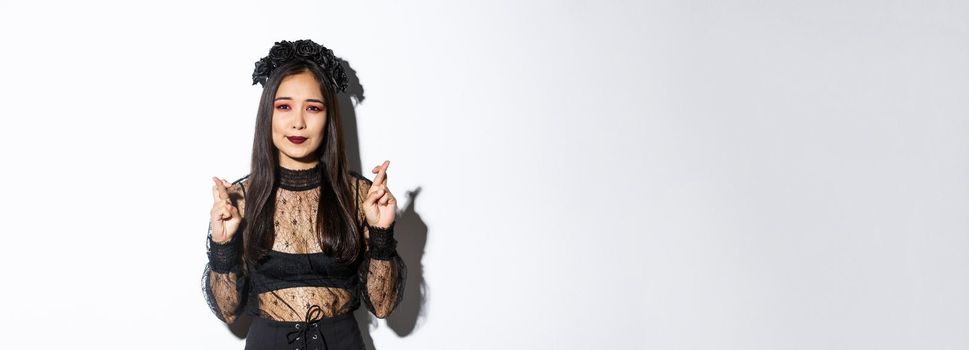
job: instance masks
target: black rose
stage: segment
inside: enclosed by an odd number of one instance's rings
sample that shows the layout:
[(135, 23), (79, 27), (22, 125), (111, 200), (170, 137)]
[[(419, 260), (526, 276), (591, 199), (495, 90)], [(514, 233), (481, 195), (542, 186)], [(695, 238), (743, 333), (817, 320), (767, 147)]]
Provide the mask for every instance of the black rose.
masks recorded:
[(331, 64), (332, 58), (328, 53), (325, 48), (320, 50), (315, 56), (313, 60), (324, 70), (328, 70)]
[(307, 39), (292, 42), (284, 40), (275, 43), (270, 50), (269, 55), (256, 62), (252, 76), (253, 84), (260, 83), (265, 86), (269, 76), (276, 68), (293, 59), (298, 59), (312, 61), (319, 65), (337, 90), (344, 92), (348, 86), (348, 79), (340, 60), (335, 57), (332, 50)]
[(340, 91), (345, 91), (348, 86), (348, 78), (340, 64), (336, 63), (333, 68), (329, 73), (334, 82), (335, 87)]
[(297, 40), (294, 45), (295, 49), (295, 53), (300, 56), (307, 57), (314, 57), (320, 50), (320, 46), (311, 40)]
[(269, 57), (265, 57), (254, 63), (256, 64), (252, 76), (253, 82), (253, 86), (258, 82), (264, 85), (272, 69), (272, 63)]
[(275, 67), (279, 66), (293, 57), (295, 53), (295, 49), (292, 43), (288, 41), (281, 41), (276, 43), (270, 50), (269, 57)]

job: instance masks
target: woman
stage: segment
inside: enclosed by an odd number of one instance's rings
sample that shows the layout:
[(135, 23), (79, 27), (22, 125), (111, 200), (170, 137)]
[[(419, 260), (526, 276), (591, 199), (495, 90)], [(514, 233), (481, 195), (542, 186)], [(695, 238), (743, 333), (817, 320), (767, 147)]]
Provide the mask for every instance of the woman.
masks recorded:
[(206, 301), (220, 320), (231, 324), (242, 314), (253, 316), (246, 342), (246, 349), (364, 349), (363, 340), (353, 314), (362, 301), (379, 319), (388, 316), (402, 299), (406, 268), (396, 251), (396, 241), (393, 236), (397, 202), (387, 187), (388, 160), (372, 169), (374, 181), (348, 169), (336, 95), (347, 87), (347, 78), (331, 50), (307, 40), (277, 42), (266, 57), (256, 62), (253, 83), (259, 82), (264, 86), (257, 115), (250, 173), (231, 183), (214, 176), (213, 199), (208, 237), (208, 261), (203, 276), (203, 288)]

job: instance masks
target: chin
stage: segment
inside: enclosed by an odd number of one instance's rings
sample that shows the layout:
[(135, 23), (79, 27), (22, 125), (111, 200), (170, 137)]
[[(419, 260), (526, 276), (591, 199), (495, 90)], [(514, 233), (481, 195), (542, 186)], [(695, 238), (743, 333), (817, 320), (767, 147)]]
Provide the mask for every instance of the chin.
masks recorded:
[(311, 155), (308, 154), (300, 153), (288, 153), (287, 151), (286, 156), (288, 157), (295, 160), (304, 160)]
[(288, 150), (284, 150), (283, 153), (292, 159), (299, 160), (305, 160), (310, 158), (314, 156), (314, 152), (310, 151), (307, 152), (302, 149), (295, 151), (290, 149)]

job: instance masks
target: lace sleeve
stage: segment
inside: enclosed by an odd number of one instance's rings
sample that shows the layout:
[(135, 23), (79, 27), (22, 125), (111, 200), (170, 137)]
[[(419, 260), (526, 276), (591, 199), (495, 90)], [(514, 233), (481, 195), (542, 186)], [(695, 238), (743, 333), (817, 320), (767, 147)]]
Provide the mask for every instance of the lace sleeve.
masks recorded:
[[(202, 290), (206, 302), (218, 319), (228, 324), (233, 323), (242, 312), (247, 295), (247, 279), (241, 271), (242, 236), (241, 231), (244, 224), (239, 227), (239, 231), (229, 241), (222, 244), (217, 243), (212, 240), (212, 227), (210, 219), (206, 244), (207, 250), (208, 262), (205, 266), (202, 278)], [(229, 190), (230, 198), (239, 208), (240, 213), (244, 213), (241, 179), (233, 183)]]
[[(386, 318), (397, 306), (403, 298), (407, 269), (403, 261), (397, 253), (396, 246), (397, 242), (393, 235), (396, 221), (388, 227), (384, 228), (364, 225), (364, 229), (369, 237), (366, 244), (368, 249), (359, 269), (359, 275), (362, 287), (360, 297), (368, 309), (378, 318)], [(365, 197), (372, 182), (361, 176), (358, 182), (358, 205)], [(361, 207), (359, 211), (363, 223), (367, 221)]]

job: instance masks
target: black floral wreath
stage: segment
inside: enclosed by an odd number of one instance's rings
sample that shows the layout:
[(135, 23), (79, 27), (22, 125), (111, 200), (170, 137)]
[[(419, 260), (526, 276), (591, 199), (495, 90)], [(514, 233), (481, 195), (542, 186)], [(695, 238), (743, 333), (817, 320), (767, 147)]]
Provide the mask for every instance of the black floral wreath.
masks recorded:
[(268, 55), (255, 62), (255, 68), (252, 76), (254, 85), (258, 82), (264, 86), (270, 74), (277, 68), (291, 60), (300, 58), (315, 62), (329, 77), (336, 88), (341, 92), (345, 91), (348, 85), (348, 79), (340, 63), (331, 50), (310, 40), (298, 40), (294, 42), (284, 40), (275, 43)]

